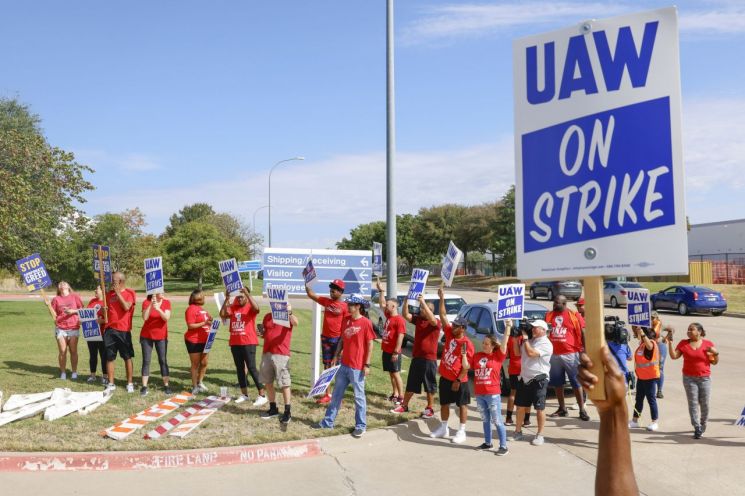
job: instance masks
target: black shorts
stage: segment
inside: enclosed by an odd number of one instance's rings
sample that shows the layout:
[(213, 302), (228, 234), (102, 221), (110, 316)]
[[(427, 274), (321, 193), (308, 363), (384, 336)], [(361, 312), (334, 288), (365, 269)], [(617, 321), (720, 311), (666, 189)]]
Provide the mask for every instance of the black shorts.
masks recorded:
[(509, 376), (509, 380), (511, 391), (515, 391), (516, 392), (518, 386), (519, 378), (519, 374), (510, 374)]
[(186, 346), (188, 354), (202, 353), (204, 350), (206, 343), (196, 343), (190, 342), (185, 340), (185, 344)]
[(107, 328), (104, 333), (104, 345), (106, 349), (106, 357), (107, 361), (115, 361), (118, 353), (122, 359), (127, 360), (133, 358), (135, 355), (131, 336), (131, 332), (126, 332), (111, 328)]
[(422, 384), (424, 386), (425, 392), (433, 394), (436, 392), (437, 388), (436, 374), (437, 374), (437, 360), (428, 360), (424, 358), (413, 358), (410, 367), (405, 391), (417, 394), (421, 393)]
[(439, 399), (440, 405), (447, 405), (455, 403), (458, 407), (470, 404), (470, 388), (468, 382), (461, 383), (457, 391), (452, 391), (452, 386), (453, 382), (441, 376), (439, 382)]
[(529, 407), (533, 406), (536, 410), (540, 411), (545, 409), (545, 403), (548, 386), (548, 377), (540, 380), (533, 380), (526, 384), (521, 378), (518, 383), (515, 401), (515, 405), (519, 407)]
[(392, 360), (393, 354), (382, 351), (382, 359), (383, 371), (388, 372), (400, 372), (401, 368), (401, 356), (399, 353), (396, 360)]

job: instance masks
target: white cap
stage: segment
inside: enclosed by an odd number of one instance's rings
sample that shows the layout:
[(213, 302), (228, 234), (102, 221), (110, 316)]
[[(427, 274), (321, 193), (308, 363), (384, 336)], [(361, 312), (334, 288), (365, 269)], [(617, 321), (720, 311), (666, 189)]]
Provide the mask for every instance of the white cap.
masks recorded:
[(544, 330), (548, 330), (549, 327), (547, 323), (543, 320), (536, 320), (531, 322), (531, 324), (535, 327), (540, 327), (544, 329)]

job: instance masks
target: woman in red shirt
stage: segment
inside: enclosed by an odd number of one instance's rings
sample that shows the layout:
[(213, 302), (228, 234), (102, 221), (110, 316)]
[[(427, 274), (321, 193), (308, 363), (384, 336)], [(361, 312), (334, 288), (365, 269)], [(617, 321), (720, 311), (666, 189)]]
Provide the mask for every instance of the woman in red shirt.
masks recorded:
[(168, 321), (171, 315), (171, 302), (161, 294), (150, 295), (143, 301), (142, 310), (143, 325), (141, 329), (140, 338), (143, 360), (141, 372), (142, 376), (142, 386), (140, 390), (141, 396), (146, 396), (148, 392), (149, 371), (153, 347), (155, 348), (157, 355), (164, 387), (165, 394), (172, 394), (169, 384), (169, 368), (167, 362), (168, 328)]
[[(103, 341), (86, 341), (89, 351), (89, 359), (90, 375), (87, 381), (89, 383), (93, 383), (97, 380), (96, 372), (98, 365), (99, 357), (101, 363), (102, 377), (101, 381), (104, 386), (108, 384), (106, 369), (106, 349)], [(98, 324), (103, 334), (105, 328), (103, 314), (103, 308), (105, 304), (103, 300), (103, 292), (99, 284), (96, 288), (94, 297), (88, 303), (87, 308), (94, 308), (97, 304), (100, 308), (98, 314)]]
[(665, 338), (668, 348), (670, 358), (675, 360), (683, 356), (683, 381), (686, 394), (691, 422), (694, 428), (694, 439), (700, 439), (706, 429), (708, 416), (711, 387), (711, 365), (716, 365), (719, 360), (719, 353), (712, 342), (704, 338), (706, 333), (701, 323), (690, 323), (687, 332), (688, 338), (679, 342), (674, 350), (672, 346), (672, 342), (674, 331), (672, 327), (666, 327), (667, 334)]
[(70, 285), (64, 281), (60, 281), (57, 288), (57, 295), (47, 305), (55, 320), (55, 335), (58, 347), (58, 361), (60, 373), (60, 379), (66, 380), (66, 358), (69, 350), (72, 373), (71, 379), (77, 379), (78, 354), (77, 350), (80, 324), (78, 314), (78, 310), (84, 307), (78, 294), (72, 292)]
[(192, 384), (192, 394), (197, 394), (201, 392), (206, 392), (209, 390), (204, 386), (203, 381), (208, 363), (208, 354), (203, 353), (209, 334), (212, 322), (212, 318), (207, 311), (203, 309), (204, 301), (204, 295), (202, 291), (198, 290), (194, 290), (191, 294), (189, 300), (189, 305), (185, 313), (185, 317), (187, 328), (185, 335), (184, 334), (185, 343), (190, 360), (190, 368)]

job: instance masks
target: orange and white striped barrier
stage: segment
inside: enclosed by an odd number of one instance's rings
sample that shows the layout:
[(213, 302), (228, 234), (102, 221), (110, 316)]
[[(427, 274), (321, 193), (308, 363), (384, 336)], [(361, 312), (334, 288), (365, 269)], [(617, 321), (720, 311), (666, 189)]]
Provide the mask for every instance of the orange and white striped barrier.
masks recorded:
[(192, 397), (191, 393), (184, 392), (161, 402), (120, 422), (100, 433), (104, 437), (108, 437), (117, 440), (122, 440), (146, 424), (159, 419), (177, 409), (189, 401)]
[(209, 408), (203, 408), (186, 419), (173, 429), (169, 434), (171, 436), (182, 438), (190, 433), (219, 409), (230, 401), (230, 397), (226, 397), (222, 398), (218, 398), (212, 402)]
[[(206, 408), (216, 408), (220, 398), (216, 396), (209, 396), (203, 400), (187, 408), (181, 413), (177, 414), (146, 434), (145, 433), (144, 439), (154, 440), (159, 438), (177, 426), (196, 413)], [(225, 403), (220, 403), (220, 407)]]

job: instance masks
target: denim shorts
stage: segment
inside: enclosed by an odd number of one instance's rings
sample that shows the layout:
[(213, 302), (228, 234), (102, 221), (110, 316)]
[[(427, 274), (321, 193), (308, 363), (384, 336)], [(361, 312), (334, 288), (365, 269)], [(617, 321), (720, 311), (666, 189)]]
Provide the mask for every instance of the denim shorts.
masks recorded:
[(573, 353), (558, 355), (552, 355), (550, 362), (549, 386), (554, 387), (562, 387), (565, 383), (565, 377), (568, 377), (570, 383), (573, 389), (580, 387), (577, 377), (579, 362), (579, 353)]

